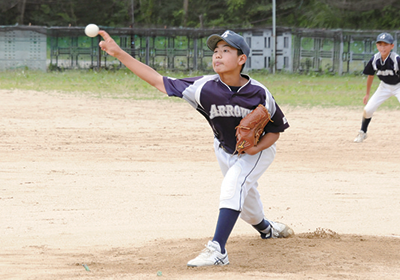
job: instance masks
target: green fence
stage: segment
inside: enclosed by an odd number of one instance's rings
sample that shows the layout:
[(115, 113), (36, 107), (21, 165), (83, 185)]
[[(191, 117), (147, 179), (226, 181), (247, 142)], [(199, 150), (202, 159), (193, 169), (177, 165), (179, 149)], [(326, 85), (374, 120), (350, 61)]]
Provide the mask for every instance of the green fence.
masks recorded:
[[(243, 34), (248, 42), (258, 42), (257, 47), (251, 46), (250, 60), (245, 70), (253, 70), (252, 65), (262, 65), (271, 72), (273, 66), (277, 71), (298, 72), (325, 72), (341, 74), (346, 73), (360, 73), (370, 58), (376, 51), (375, 40), (380, 31), (329, 30), (284, 28), (278, 27), (276, 33), (275, 48), (272, 44), (272, 29), (234, 29), (238, 33)], [(52, 27), (30, 26), (0, 26), (0, 70), (24, 68), (45, 70), (76, 69), (118, 69), (124, 66), (117, 60), (99, 49), (99, 36), (94, 38), (87, 37), (84, 33), (84, 27)], [(206, 46), (206, 40), (209, 35), (222, 33), (225, 29), (198, 29), (178, 28), (152, 29), (130, 28), (112, 28), (99, 26), (106, 30), (123, 49), (142, 62), (158, 70), (208, 71), (212, 71), (211, 59), (212, 53)], [(389, 31), (395, 38), (395, 52), (400, 48), (397, 31)], [(255, 63), (259, 60), (264, 63)]]

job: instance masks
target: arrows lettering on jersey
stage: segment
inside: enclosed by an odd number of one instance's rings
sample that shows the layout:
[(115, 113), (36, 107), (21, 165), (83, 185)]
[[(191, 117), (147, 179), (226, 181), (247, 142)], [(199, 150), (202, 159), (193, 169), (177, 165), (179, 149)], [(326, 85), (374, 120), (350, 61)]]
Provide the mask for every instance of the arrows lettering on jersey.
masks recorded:
[(252, 111), (248, 109), (241, 107), (237, 105), (236, 106), (228, 105), (218, 105), (212, 104), (210, 110), (210, 119), (212, 119), (216, 117), (239, 117), (243, 118)]
[(378, 70), (377, 73), (378, 76), (394, 76), (394, 71), (392, 70)]

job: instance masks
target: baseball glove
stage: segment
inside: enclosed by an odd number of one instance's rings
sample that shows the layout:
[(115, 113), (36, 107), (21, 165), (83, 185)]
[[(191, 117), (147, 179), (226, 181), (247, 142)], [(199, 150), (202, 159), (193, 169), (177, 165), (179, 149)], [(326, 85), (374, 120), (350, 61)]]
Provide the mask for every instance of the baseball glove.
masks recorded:
[(270, 115), (267, 109), (261, 104), (260, 105), (240, 121), (239, 125), (236, 128), (236, 150), (239, 155), (245, 153), (245, 151), (251, 147), (256, 146), (259, 141), (259, 139), (263, 132), (264, 128), (271, 119)]

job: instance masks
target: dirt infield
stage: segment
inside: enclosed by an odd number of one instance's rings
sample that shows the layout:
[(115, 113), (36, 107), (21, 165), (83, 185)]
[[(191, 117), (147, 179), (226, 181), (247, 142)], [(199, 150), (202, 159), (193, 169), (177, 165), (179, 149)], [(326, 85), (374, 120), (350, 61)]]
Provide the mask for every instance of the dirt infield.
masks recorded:
[(0, 90), (0, 245), (0, 279), (193, 279), (400, 279), (400, 111), (377, 111), (370, 125), (368, 139), (362, 144), (353, 143), (361, 120), (361, 109), (282, 107), (291, 126), (279, 139), (276, 160), (261, 179), (259, 188), (267, 217), (290, 224), (297, 236), (288, 239), (262, 240), (250, 226), (239, 220), (227, 244), (231, 264), (224, 267), (186, 268), (186, 262), (198, 254), (214, 232), (218, 212), (219, 188), (222, 177), (212, 149), (213, 134), (203, 117), (184, 102), (173, 102), (168, 98), (156, 102), (90, 98), (53, 92), (42, 93), (32, 91)]

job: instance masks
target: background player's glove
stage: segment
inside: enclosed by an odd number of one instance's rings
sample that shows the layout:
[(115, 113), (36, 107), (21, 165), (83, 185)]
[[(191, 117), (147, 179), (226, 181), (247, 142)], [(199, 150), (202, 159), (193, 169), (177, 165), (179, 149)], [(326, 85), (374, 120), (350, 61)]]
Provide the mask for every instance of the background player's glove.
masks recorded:
[(269, 121), (272, 121), (269, 113), (267, 109), (261, 104), (239, 122), (241, 123), (236, 127), (236, 139), (237, 141), (236, 146), (236, 150), (239, 155), (246, 152), (245, 151), (249, 148), (257, 145), (259, 139), (263, 132), (264, 128)]

